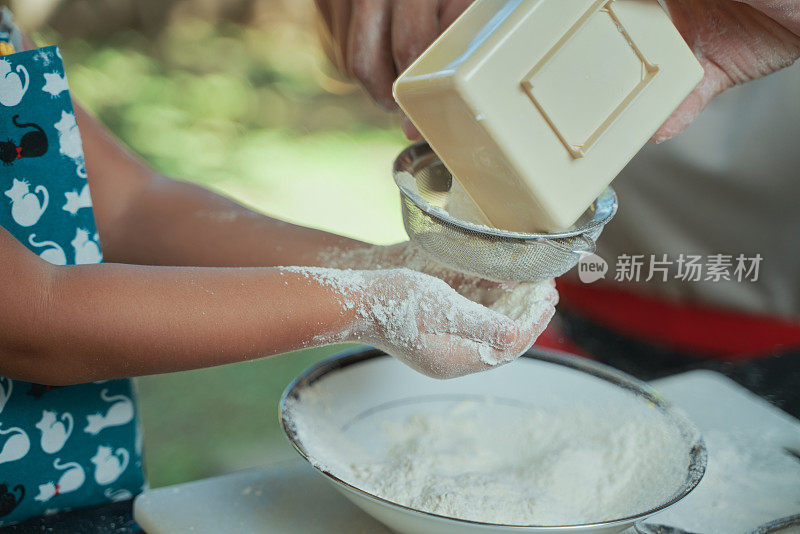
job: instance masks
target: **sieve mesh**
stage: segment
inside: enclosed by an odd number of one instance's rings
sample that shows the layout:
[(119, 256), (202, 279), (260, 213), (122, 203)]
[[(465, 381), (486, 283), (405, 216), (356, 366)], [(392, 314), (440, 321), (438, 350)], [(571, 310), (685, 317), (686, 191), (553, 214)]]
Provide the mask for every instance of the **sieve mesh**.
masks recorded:
[[(582, 254), (595, 252), (595, 243), (605, 226), (617, 211), (617, 199), (613, 190), (608, 188), (570, 230), (556, 234), (525, 234), (475, 226), (456, 219), (440, 208), (446, 204), (452, 178), (428, 145), (421, 143), (411, 146), (400, 154), (395, 162), (394, 171), (395, 179), (400, 190), (403, 221), (408, 237), (439, 262), (456, 270), (492, 280), (529, 282), (545, 280), (562, 275), (576, 265)], [(417, 184), (417, 191), (410, 191), (399, 178), (404, 172), (413, 176)]]

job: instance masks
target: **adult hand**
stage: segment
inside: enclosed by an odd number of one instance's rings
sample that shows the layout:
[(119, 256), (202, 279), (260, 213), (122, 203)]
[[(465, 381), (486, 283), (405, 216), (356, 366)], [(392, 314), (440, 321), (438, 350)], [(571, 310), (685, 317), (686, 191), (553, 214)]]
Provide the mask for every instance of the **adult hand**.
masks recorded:
[[(346, 74), (355, 78), (378, 104), (390, 111), (397, 108), (392, 95), (392, 85), (396, 78), (471, 4), (473, 0), (315, 0), (333, 42), (334, 59), (338, 67)], [(403, 116), (403, 130), (410, 139), (419, 138), (419, 134), (408, 119)]]
[(789, 66), (800, 56), (800, 0), (666, 0), (673, 21), (705, 69), (705, 78), (654, 135), (653, 140), (657, 142), (665, 141), (684, 131), (716, 95), (733, 86), (762, 77)]
[[(704, 79), (654, 135), (652, 141), (664, 141), (684, 131), (716, 95), (733, 86), (765, 76), (790, 65), (800, 57), (800, 3), (796, 0), (665, 0), (677, 27), (707, 72)], [(471, 4), (471, 0), (316, 0), (336, 44), (345, 72), (357, 78), (372, 97), (389, 109), (396, 109), (391, 94), (391, 86), (396, 77), (448, 26)], [(404, 117), (403, 128), (409, 139), (419, 139), (419, 134), (410, 122)]]

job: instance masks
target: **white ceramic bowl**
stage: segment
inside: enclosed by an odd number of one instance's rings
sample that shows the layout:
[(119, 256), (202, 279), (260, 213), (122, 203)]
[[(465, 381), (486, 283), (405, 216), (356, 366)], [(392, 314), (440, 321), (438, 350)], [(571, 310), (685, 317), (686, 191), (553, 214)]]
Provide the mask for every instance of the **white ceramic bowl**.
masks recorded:
[[(649, 409), (658, 410), (686, 436), (689, 460), (683, 484), (675, 488), (670, 498), (658, 506), (622, 518), (590, 524), (555, 526), (503, 525), (451, 518), (410, 508), (366, 492), (321, 469), (316, 469), (352, 502), (396, 532), (404, 534), (497, 533), (553, 534), (584, 533), (620, 533), (643, 519), (676, 503), (694, 489), (704, 474), (706, 462), (706, 449), (691, 423), (644, 383), (614, 369), (580, 357), (552, 351), (532, 350), (518, 362), (484, 373), (447, 381), (437, 381), (420, 375), (377, 349), (362, 348), (338, 355), (309, 368), (286, 388), (280, 403), (281, 422), (287, 437), (300, 454), (308, 460), (308, 453), (294, 432), (287, 400), (297, 400), (304, 389), (320, 380), (331, 381), (330, 409), (349, 430), (371, 416), (391, 410), (394, 415), (419, 411), (419, 403), (438, 403), (490, 397), (501, 403), (541, 404), (565, 398), (578, 403), (594, 403), (600, 399), (625, 398), (627, 402), (640, 402)], [(360, 435), (359, 440), (370, 440), (370, 435)]]

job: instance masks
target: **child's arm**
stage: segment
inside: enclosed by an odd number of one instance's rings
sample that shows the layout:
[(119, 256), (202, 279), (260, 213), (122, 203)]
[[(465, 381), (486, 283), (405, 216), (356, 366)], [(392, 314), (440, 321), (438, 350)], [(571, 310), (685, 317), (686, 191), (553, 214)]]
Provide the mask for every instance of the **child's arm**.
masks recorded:
[[(95, 216), (106, 261), (146, 265), (206, 266), (215, 267), (263, 267), (281, 265), (318, 265), (319, 251), (330, 248), (342, 250), (373, 247), (364, 243), (333, 234), (291, 224), (264, 216), (199, 186), (161, 176), (129, 151), (75, 99), (73, 103), (81, 135)], [(23, 34), (24, 48), (30, 49), (36, 46), (29, 36)]]
[(110, 264), (59, 267), (48, 264), (22, 246), (7, 231), (0, 229), (0, 353), (0, 376), (58, 385), (173, 371), (224, 364), (337, 341), (363, 341), (383, 348), (418, 370), (435, 377), (446, 378), (485, 369), (490, 363), (510, 361), (531, 345), (552, 315), (554, 300), (543, 310), (540, 319), (525, 327), (468, 301), (435, 278), (405, 270), (354, 272), (328, 270), (321, 274), (271, 268), (207, 268), (151, 267)]
[(338, 298), (330, 289), (311, 283), (301, 275), (270, 269), (225, 269), (128, 266), (115, 264), (56, 267), (42, 261), (0, 227), (0, 302), (0, 376), (56, 385), (211, 366), (300, 348), (318, 336), (339, 336), (353, 325), (354, 313), (343, 310)]
[(43, 261), (0, 228), (0, 376), (51, 384), (65, 384), (217, 365), (337, 341), (360, 341), (379, 346), (423, 372), (441, 378), (474, 372), (497, 362), (508, 361), (530, 346), (552, 316), (555, 293), (550, 294), (540, 316), (523, 327), (462, 297), (438, 279), (410, 271), (326, 272), (324, 282), (315, 274), (275, 268), (208, 268), (203, 266), (316, 265), (320, 250), (334, 246), (341, 250), (368, 247), (362, 243), (263, 217), (199, 187), (162, 178), (127, 152), (99, 123), (77, 108), (95, 211), (106, 261), (155, 265), (196, 265), (202, 267), (155, 267), (113, 264), (55, 267)]
[(76, 101), (77, 118), (82, 136), (95, 214), (106, 261), (148, 265), (236, 266), (319, 265), (318, 254), (322, 249), (334, 247), (342, 250), (369, 246), (363, 243), (325, 232), (294, 225), (256, 213), (228, 199), (195, 185), (162, 177), (137, 158), (131, 155), (99, 122), (84, 111)]

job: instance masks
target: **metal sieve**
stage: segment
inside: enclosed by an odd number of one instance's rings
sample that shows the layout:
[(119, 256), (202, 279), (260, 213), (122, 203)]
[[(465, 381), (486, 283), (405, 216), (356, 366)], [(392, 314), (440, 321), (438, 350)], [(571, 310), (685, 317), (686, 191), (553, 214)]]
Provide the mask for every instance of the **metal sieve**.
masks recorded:
[[(439, 262), (458, 271), (497, 281), (535, 282), (560, 276), (575, 266), (582, 255), (596, 251), (596, 241), (605, 226), (614, 216), (618, 207), (616, 194), (609, 186), (570, 230), (558, 233), (548, 234), (512, 232), (470, 224), (453, 217), (443, 209), (447, 202), (453, 181), (451, 174), (426, 143), (418, 143), (409, 147), (398, 156), (394, 165), (394, 178), (400, 190), (403, 221), (408, 237)], [(415, 179), (418, 191), (413, 191), (401, 182), (403, 173), (408, 173)]]

